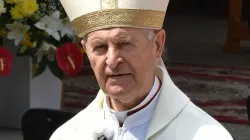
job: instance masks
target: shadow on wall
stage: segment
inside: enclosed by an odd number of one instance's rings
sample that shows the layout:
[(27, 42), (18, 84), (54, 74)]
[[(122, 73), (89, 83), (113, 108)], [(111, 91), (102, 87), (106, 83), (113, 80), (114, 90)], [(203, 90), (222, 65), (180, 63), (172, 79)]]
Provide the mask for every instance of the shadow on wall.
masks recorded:
[[(231, 0), (170, 0), (169, 6), (167, 12), (169, 14), (182, 14), (194, 16), (210, 16), (218, 18), (226, 18), (228, 17), (229, 5), (229, 1)], [(243, 19), (248, 19), (250, 11), (250, 1), (248, 0), (243, 0)]]

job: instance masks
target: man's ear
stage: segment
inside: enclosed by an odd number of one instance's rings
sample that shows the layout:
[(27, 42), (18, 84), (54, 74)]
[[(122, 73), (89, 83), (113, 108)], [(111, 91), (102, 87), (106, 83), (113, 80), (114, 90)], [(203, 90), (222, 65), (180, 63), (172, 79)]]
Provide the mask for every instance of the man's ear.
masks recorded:
[(160, 58), (161, 58), (163, 52), (164, 46), (165, 48), (165, 43), (166, 35), (165, 30), (162, 29), (155, 32), (155, 44), (157, 48), (156, 47), (157, 51), (156, 49), (157, 57)]
[(82, 41), (81, 39), (81, 44), (85, 52), (86, 52), (86, 44), (87, 42), (83, 39)]

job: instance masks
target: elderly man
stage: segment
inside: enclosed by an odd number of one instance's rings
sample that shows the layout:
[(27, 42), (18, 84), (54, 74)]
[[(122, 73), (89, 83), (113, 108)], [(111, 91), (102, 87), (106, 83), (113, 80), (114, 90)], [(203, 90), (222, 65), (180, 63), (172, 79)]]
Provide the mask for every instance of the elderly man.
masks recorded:
[(77, 32), (78, 36), (82, 39), (81, 43), (87, 54), (99, 85), (101, 88), (96, 98), (89, 106), (59, 128), (52, 135), (50, 140), (94, 140), (98, 139), (123, 140), (143, 140), (147, 139), (154, 140), (232, 140), (232, 138), (223, 126), (199, 108), (195, 106), (185, 94), (174, 85), (162, 61), (161, 56), (163, 52), (165, 41), (165, 31), (161, 29), (169, 0), (61, 0), (62, 4)]

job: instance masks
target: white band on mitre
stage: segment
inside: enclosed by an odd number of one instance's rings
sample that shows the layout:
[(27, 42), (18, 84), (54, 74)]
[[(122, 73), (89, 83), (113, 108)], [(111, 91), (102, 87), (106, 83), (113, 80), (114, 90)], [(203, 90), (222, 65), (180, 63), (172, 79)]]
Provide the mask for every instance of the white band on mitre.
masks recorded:
[(157, 29), (161, 29), (164, 21), (165, 15), (169, 1), (170, 0), (60, 0), (63, 6), (79, 37), (82, 37), (87, 34), (93, 31), (100, 29), (116, 27), (131, 27), (138, 28)]

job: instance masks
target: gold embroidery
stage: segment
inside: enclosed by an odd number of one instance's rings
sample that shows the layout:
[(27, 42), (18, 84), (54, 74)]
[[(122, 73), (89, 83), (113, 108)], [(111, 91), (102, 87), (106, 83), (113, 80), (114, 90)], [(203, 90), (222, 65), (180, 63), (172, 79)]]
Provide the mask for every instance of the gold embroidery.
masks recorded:
[(118, 7), (118, 0), (100, 0), (101, 6), (101, 8), (102, 10), (107, 9), (117, 9)]
[(163, 23), (165, 15), (165, 12), (161, 11), (142, 10), (134, 9), (111, 9), (107, 10), (103, 10), (90, 13), (87, 14), (73, 20), (72, 23), (79, 37), (82, 37), (88, 33), (99, 29), (114, 27), (131, 27), (146, 28), (150, 28), (157, 29), (162, 28)]

